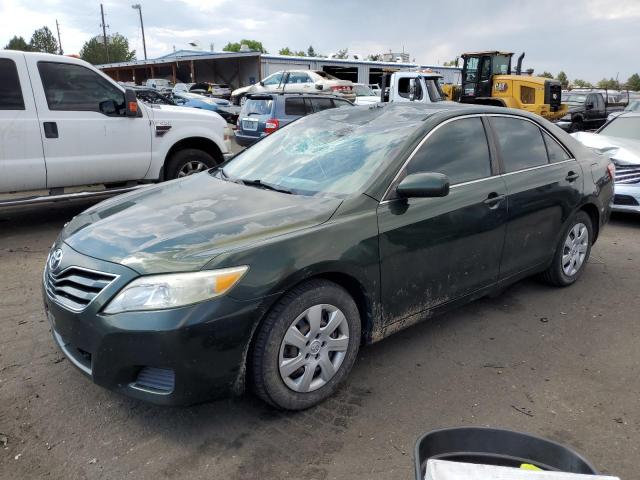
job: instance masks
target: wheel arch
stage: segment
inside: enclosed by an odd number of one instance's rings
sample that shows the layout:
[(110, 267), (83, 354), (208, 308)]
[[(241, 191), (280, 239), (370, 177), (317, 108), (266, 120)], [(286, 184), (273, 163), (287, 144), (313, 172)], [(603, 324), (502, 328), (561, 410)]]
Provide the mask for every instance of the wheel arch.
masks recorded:
[(595, 244), (599, 234), (600, 226), (600, 212), (597, 206), (593, 203), (585, 203), (580, 207), (579, 211), (583, 211), (589, 215), (592, 224), (593, 232), (593, 238), (592, 245)]
[(174, 154), (180, 150), (189, 149), (197, 149), (205, 152), (212, 156), (215, 161), (218, 165), (224, 161), (222, 151), (215, 141), (205, 137), (196, 137), (198, 136), (184, 138), (173, 144), (167, 153), (164, 160), (161, 177), (165, 180), (168, 163)]

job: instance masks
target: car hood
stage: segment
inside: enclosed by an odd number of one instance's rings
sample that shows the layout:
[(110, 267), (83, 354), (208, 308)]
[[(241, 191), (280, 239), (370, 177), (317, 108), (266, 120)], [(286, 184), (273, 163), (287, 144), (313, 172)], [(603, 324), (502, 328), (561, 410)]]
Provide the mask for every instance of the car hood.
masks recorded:
[(610, 157), (617, 165), (640, 165), (640, 140), (636, 140), (614, 137), (586, 132), (573, 133), (572, 136), (586, 146), (601, 154)]
[(149, 107), (150, 115), (154, 121), (184, 121), (214, 123), (218, 123), (222, 125), (222, 127), (226, 126), (226, 122), (216, 113), (210, 110), (191, 108), (185, 108), (184, 106), (162, 105), (155, 105)]
[(220, 253), (241, 248), (263, 240), (320, 224), (328, 220), (342, 201), (338, 199), (290, 195), (217, 179), (207, 172), (185, 178), (168, 182), (119, 196), (96, 205), (74, 218), (64, 229), (61, 238), (73, 249), (88, 256), (125, 265), (143, 274), (198, 270)]

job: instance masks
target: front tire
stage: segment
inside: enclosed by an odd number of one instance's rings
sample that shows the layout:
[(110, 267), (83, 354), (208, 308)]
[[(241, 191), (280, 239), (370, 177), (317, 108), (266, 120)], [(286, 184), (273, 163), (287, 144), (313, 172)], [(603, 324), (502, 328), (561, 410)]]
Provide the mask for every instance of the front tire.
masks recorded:
[(551, 266), (543, 274), (543, 279), (551, 285), (563, 287), (575, 283), (582, 274), (586, 266), (590, 254), (593, 235), (593, 228), (590, 216), (585, 211), (579, 211), (568, 223), (561, 237), (555, 253)]
[(342, 288), (335, 283), (324, 280), (312, 280), (295, 287), (282, 298), (266, 317), (257, 334), (252, 356), (251, 374), (254, 390), (258, 396), (268, 403), (278, 408), (288, 410), (302, 410), (318, 404), (333, 394), (352, 368), (359, 349), (361, 330), (359, 311), (352, 297)]
[(186, 148), (186, 149), (180, 150), (172, 155), (167, 164), (166, 179), (170, 180), (187, 176), (204, 171), (208, 169), (216, 166), (216, 162), (212, 156), (203, 150)]

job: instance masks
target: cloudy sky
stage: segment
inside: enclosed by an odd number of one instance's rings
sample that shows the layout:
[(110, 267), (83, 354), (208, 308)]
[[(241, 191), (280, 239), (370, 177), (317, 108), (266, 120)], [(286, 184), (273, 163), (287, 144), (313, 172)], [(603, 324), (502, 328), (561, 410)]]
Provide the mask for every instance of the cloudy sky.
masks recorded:
[[(490, 49), (526, 52), (525, 67), (556, 74), (560, 70), (566, 71), (570, 79), (580, 78), (594, 82), (605, 76), (623, 79), (640, 70), (640, 0), (445, 0), (363, 1), (341, 0), (144, 0), (117, 1), (103, 0), (108, 31), (125, 34), (142, 59), (142, 42), (137, 14), (129, 5), (138, 2), (142, 3), (149, 58), (177, 49), (190, 48), (187, 43), (195, 41), (208, 51), (212, 42), (218, 51), (228, 42), (246, 38), (261, 40), (268, 52), (275, 53), (284, 45), (297, 50), (313, 45), (317, 52), (327, 54), (342, 48), (364, 55), (403, 48), (420, 63), (435, 64), (454, 58), (464, 51)], [(28, 41), (34, 29), (46, 25), (55, 33), (55, 21), (60, 22), (62, 42), (65, 53), (77, 53), (88, 38), (100, 33), (100, 2), (93, 0), (0, 0), (0, 48), (14, 35), (24, 36)]]

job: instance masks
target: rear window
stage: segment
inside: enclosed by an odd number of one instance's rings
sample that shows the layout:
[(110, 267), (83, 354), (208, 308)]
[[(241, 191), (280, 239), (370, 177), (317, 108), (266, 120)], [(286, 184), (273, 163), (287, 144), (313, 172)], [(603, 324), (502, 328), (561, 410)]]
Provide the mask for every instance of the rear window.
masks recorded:
[(22, 94), (16, 65), (14, 61), (9, 59), (0, 59), (0, 110), (24, 110), (25, 108)]
[(250, 115), (268, 115), (272, 112), (273, 100), (271, 99), (251, 99), (251, 98), (247, 100), (242, 108), (242, 114), (247, 116)]
[(339, 80), (338, 78), (326, 72), (322, 71), (315, 71), (315, 73), (323, 78), (330, 80)]
[(311, 98), (310, 101), (314, 112), (318, 112), (324, 110), (334, 108), (333, 100), (329, 98)]

